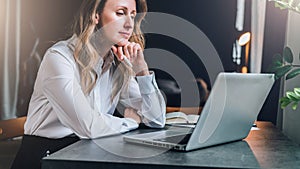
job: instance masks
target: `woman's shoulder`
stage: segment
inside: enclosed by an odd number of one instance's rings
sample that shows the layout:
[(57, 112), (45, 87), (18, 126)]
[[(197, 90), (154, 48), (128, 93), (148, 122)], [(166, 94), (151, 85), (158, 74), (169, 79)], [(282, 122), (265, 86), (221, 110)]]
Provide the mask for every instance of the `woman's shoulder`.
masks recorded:
[(52, 46), (48, 49), (45, 55), (47, 58), (47, 56), (52, 57), (54, 55), (60, 57), (61, 57), (68, 60), (74, 62), (73, 51), (70, 47), (70, 43), (72, 38), (68, 38), (70, 39), (64, 40), (59, 41)]

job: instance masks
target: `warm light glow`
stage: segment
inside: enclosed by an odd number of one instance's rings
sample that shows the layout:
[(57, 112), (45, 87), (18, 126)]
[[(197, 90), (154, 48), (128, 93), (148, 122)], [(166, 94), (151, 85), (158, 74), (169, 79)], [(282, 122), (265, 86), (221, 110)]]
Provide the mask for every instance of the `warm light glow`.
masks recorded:
[(250, 46), (251, 33), (249, 32), (245, 32), (247, 33), (242, 34), (239, 39), (238, 42), (240, 46), (245, 46), (245, 56), (244, 56), (245, 58), (244, 65), (241, 70), (242, 73), (247, 73), (248, 71), (249, 54)]
[(239, 39), (238, 42), (240, 46), (243, 46), (249, 42), (251, 37), (251, 33), (249, 32), (245, 32), (247, 33), (242, 34)]
[(242, 73), (247, 73), (248, 71), (248, 70), (247, 66), (243, 66), (241, 70)]

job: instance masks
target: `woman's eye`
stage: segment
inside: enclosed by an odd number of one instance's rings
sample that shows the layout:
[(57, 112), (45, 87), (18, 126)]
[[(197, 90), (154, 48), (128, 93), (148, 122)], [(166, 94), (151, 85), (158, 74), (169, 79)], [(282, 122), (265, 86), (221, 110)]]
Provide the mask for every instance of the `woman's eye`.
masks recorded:
[(126, 14), (122, 11), (117, 11), (116, 14), (119, 15), (123, 15)]

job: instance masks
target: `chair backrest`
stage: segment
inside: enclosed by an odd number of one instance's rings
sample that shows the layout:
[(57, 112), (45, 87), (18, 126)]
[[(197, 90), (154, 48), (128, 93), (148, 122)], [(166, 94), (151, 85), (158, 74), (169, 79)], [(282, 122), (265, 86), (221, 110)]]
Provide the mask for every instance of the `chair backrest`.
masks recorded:
[(22, 136), (24, 133), (24, 124), (26, 120), (26, 116), (17, 118), (13, 119), (5, 120), (0, 121), (0, 140), (3, 140), (15, 137)]

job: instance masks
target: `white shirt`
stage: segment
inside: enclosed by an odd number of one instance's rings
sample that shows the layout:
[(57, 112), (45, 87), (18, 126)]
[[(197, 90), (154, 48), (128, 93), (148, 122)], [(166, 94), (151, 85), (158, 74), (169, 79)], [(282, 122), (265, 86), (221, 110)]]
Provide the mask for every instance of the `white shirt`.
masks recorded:
[(74, 133), (81, 138), (93, 138), (122, 133), (137, 128), (138, 124), (133, 119), (116, 117), (112, 115), (114, 112), (118, 103), (122, 104), (125, 107), (130, 107), (136, 109), (141, 117), (143, 123), (148, 126), (159, 128), (165, 126), (165, 111), (166, 109), (164, 100), (157, 86), (153, 71), (150, 75), (133, 77), (130, 79), (128, 92), (119, 91), (116, 97), (111, 102), (112, 84), (112, 75), (113, 67), (101, 75), (103, 60), (101, 58), (94, 69), (99, 77), (94, 88), (88, 96), (85, 96), (81, 88), (79, 70), (73, 56), (73, 50), (72, 45), (77, 38), (74, 36), (66, 41), (61, 41), (56, 44), (47, 50), (39, 69), (32, 96), (30, 101), (27, 118), (25, 125), (25, 134), (53, 138), (61, 138)]

